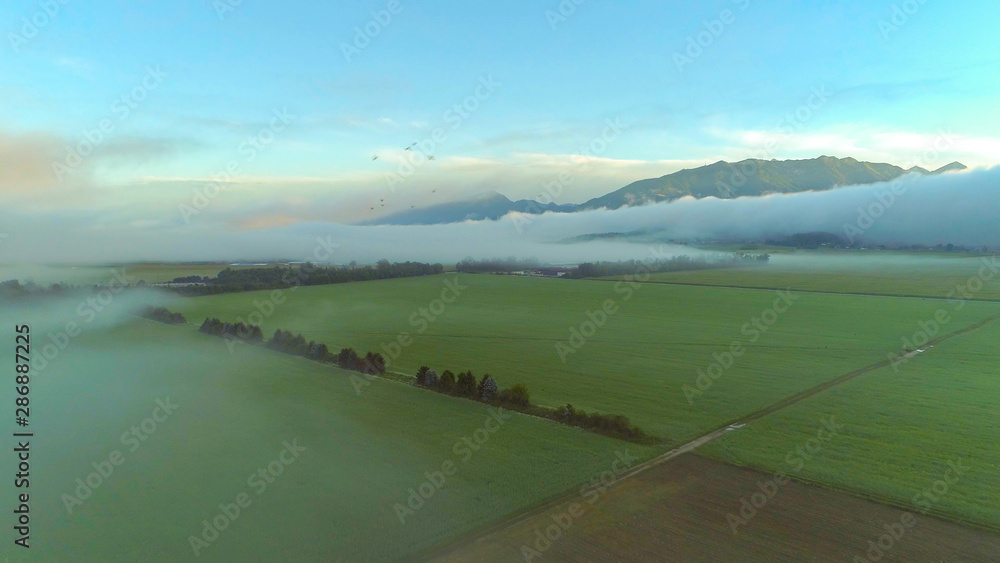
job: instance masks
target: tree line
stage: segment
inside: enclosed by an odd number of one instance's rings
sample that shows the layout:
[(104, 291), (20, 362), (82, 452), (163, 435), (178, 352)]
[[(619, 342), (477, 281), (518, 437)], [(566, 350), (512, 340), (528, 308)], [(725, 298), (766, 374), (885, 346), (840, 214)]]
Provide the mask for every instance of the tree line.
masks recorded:
[(140, 310), (139, 316), (163, 323), (168, 324), (186, 324), (187, 321), (183, 314), (171, 312), (163, 307), (148, 306), (141, 311)]
[[(431, 275), (443, 273), (444, 265), (413, 262), (391, 263), (386, 260), (381, 260), (374, 265), (320, 266), (308, 263), (300, 265), (276, 266), (265, 268), (227, 268), (212, 278), (202, 278), (200, 284), (170, 288), (175, 292), (185, 295), (203, 295), (257, 290), (285, 289), (297, 286), (326, 285), (330, 284)], [(177, 283), (190, 283), (193, 277), (176, 278)]]
[(704, 257), (677, 256), (667, 259), (647, 260), (649, 261), (632, 260), (613, 262), (602, 262), (582, 263), (570, 272), (566, 277), (577, 278), (586, 278), (656, 273), (734, 267), (767, 264), (771, 258), (769, 254), (741, 253), (727, 255)]
[(416, 373), (416, 386), (453, 396), (473, 400), (548, 419), (564, 424), (584, 429), (611, 437), (639, 443), (650, 444), (659, 443), (658, 439), (645, 433), (643, 429), (631, 423), (627, 417), (619, 415), (606, 415), (575, 410), (570, 404), (555, 409), (531, 404), (529, 390), (524, 384), (517, 384), (501, 390), (494, 379), (487, 373), (478, 381), (471, 371), (460, 372), (457, 376), (450, 370), (445, 370), (440, 374), (426, 366), (421, 366)]
[(386, 372), (386, 362), (381, 354), (369, 352), (362, 358), (353, 348), (344, 348), (338, 353), (333, 353), (326, 344), (306, 340), (302, 334), (296, 334), (278, 329), (271, 338), (266, 340), (260, 327), (243, 323), (225, 323), (216, 318), (206, 318), (199, 330), (203, 333), (231, 340), (239, 340), (249, 344), (260, 345), (272, 350), (291, 355), (303, 357), (322, 363), (336, 364), (345, 369), (371, 375), (380, 375)]
[[(414, 384), (419, 387), (456, 397), (472, 400), (552, 420), (612, 437), (639, 443), (656, 444), (658, 440), (630, 422), (628, 418), (620, 415), (605, 415), (578, 411), (569, 405), (555, 409), (531, 404), (528, 388), (520, 383), (501, 390), (493, 377), (486, 373), (478, 381), (471, 370), (458, 373), (446, 370), (440, 374), (424, 365), (417, 370)], [(226, 323), (216, 318), (206, 318), (199, 331), (227, 339), (236, 339), (283, 353), (303, 357), (323, 363), (335, 364), (344, 369), (378, 377), (386, 373), (386, 361), (380, 353), (369, 352), (363, 357), (352, 348), (344, 348), (338, 353), (333, 353), (326, 344), (309, 341), (302, 335), (279, 329), (266, 341), (259, 326), (242, 323)]]
[(65, 284), (55, 283), (48, 287), (36, 284), (32, 281), (28, 281), (22, 284), (19, 280), (13, 279), (0, 282), (0, 299), (8, 299), (12, 300), (38, 296), (57, 296), (71, 293), (77, 289), (75, 286)]

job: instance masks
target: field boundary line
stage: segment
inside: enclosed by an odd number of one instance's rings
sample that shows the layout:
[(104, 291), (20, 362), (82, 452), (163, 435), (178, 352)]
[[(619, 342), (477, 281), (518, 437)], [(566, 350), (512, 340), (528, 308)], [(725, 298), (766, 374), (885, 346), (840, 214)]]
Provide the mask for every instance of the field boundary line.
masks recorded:
[[(920, 299), (949, 301), (955, 299), (942, 296), (916, 295), (912, 294), (884, 294), (861, 292), (835, 291), (802, 289), (786, 287), (743, 286), (671, 281), (651, 281), (641, 282), (637, 280), (631, 280), (635, 283), (655, 285), (668, 285), (694, 287), (767, 291), (790, 291), (798, 293), (810, 293), (830, 295), (841, 295), (907, 299)], [(963, 301), (990, 303), (1000, 303), (1000, 298), (991, 299), (974, 297), (968, 299), (962, 298)], [(625, 281), (620, 279), (586, 278), (580, 281), (615, 282)]]
[[(774, 413), (865, 374), (890, 366), (896, 359), (884, 360), (858, 369), (785, 398), (769, 406), (725, 423), (714, 430), (669, 451), (653, 458), (621, 473), (609, 482), (574, 489), (542, 501), (524, 510), (474, 531), (466, 532), (451, 542), (415, 555), (414, 559), (420, 561), (432, 561), (443, 557), (465, 546), (473, 545), (481, 539), (506, 530), (579, 496), (601, 488), (608, 489), (623, 481), (693, 450), (722, 436), (732, 424), (745, 424)], [(916, 357), (920, 352), (947, 340), (979, 329), (1000, 319), (1000, 313), (931, 340), (918, 350), (910, 352), (902, 357), (908, 359)], [(858, 496), (857, 492), (845, 489), (840, 491)]]

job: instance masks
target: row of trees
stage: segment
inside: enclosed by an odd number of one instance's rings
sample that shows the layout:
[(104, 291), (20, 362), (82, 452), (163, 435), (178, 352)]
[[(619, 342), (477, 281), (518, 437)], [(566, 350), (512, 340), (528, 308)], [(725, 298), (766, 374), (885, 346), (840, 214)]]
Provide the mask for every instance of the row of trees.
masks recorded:
[(248, 325), (241, 322), (233, 324), (231, 323), (224, 323), (217, 318), (206, 318), (199, 330), (200, 332), (223, 338), (234, 339), (238, 339), (251, 344), (260, 344), (264, 342), (263, 334), (259, 326), (253, 325)]
[(416, 374), (416, 386), (453, 396), (470, 399), (549, 419), (564, 424), (585, 429), (605, 435), (634, 442), (654, 444), (660, 441), (645, 433), (640, 427), (633, 425), (627, 417), (619, 415), (605, 415), (576, 410), (570, 404), (556, 409), (531, 404), (529, 391), (525, 385), (519, 384), (500, 390), (495, 380), (487, 373), (478, 382), (471, 371), (461, 372), (457, 376), (449, 369), (440, 374), (426, 366), (421, 366)]
[(75, 286), (57, 283), (47, 287), (28, 281), (22, 284), (19, 280), (14, 279), (0, 282), (0, 299), (9, 299), (11, 300), (39, 296), (38, 297), (63, 295), (76, 290)]
[[(641, 429), (631, 424), (628, 418), (618, 415), (602, 415), (577, 411), (570, 405), (556, 409), (532, 405), (528, 388), (520, 383), (501, 390), (495, 380), (487, 373), (478, 381), (471, 370), (456, 374), (449, 370), (439, 374), (425, 365), (416, 372), (416, 386), (445, 394), (477, 401), (514, 410), (621, 439), (643, 443), (657, 443), (657, 439), (648, 435)], [(306, 340), (303, 335), (278, 329), (265, 343), (260, 327), (241, 323), (224, 323), (216, 318), (207, 318), (199, 330), (204, 333), (229, 339), (239, 339), (252, 344), (263, 345), (269, 349), (325, 363), (334, 363), (345, 369), (371, 375), (383, 375), (386, 371), (386, 362), (381, 354), (369, 352), (362, 358), (353, 348), (345, 348), (335, 355), (326, 344)]]
[(224, 323), (216, 318), (207, 318), (199, 330), (204, 333), (228, 339), (240, 340), (249, 344), (262, 345), (269, 349), (288, 354), (307, 358), (318, 362), (336, 364), (345, 369), (372, 375), (380, 375), (386, 372), (386, 362), (381, 354), (369, 352), (363, 358), (352, 348), (342, 349), (338, 354), (332, 353), (326, 344), (306, 340), (302, 334), (297, 334), (279, 329), (265, 342), (262, 331), (259, 326), (240, 323)]
[(729, 255), (719, 255), (708, 257), (701, 257), (679, 256), (670, 258), (644, 261), (638, 260), (607, 262), (582, 263), (566, 276), (574, 278), (588, 278), (621, 275), (629, 275), (733, 267), (768, 264), (770, 258), (770, 254), (756, 254), (742, 252)]
[(456, 376), (451, 370), (445, 370), (439, 377), (436, 371), (432, 370), (426, 366), (421, 366), (416, 375), (416, 382), (418, 386), (454, 396), (476, 400), (490, 404), (502, 404), (520, 402), (510, 400), (516, 396), (523, 396), (523, 406), (529, 405), (527, 390), (523, 385), (516, 385), (512, 388), (500, 391), (496, 382), (489, 374), (485, 374), (478, 383), (475, 377), (471, 371), (461, 372)]
[(219, 273), (215, 278), (201, 278), (201, 284), (172, 288), (176, 292), (186, 295), (200, 295), (259, 290), (284, 289), (300, 286), (322, 285), (339, 283), (422, 276), (442, 273), (444, 269), (442, 264), (429, 264), (416, 262), (391, 263), (386, 260), (382, 260), (373, 266), (319, 266), (309, 263), (297, 265), (234, 269), (228, 268)]
[(651, 439), (640, 427), (633, 425), (627, 417), (619, 415), (604, 415), (575, 410), (572, 405), (567, 404), (554, 410), (549, 418), (574, 426), (591, 430), (599, 433), (622, 438), (628, 440), (642, 442), (647, 442)]
[(174, 313), (162, 307), (158, 307), (148, 306), (140, 312), (140, 316), (156, 321), (167, 324), (186, 324), (187, 322), (186, 318), (180, 313)]

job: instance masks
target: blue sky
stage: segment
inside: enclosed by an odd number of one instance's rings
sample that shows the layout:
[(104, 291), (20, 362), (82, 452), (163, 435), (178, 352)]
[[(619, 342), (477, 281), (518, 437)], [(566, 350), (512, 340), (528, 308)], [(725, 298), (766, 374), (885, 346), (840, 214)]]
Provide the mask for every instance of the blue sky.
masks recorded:
[[(825, 154), (932, 168), (957, 160), (973, 166), (994, 165), (1000, 152), (999, 57), (994, 27), (1000, 13), (997, 2), (944, 3), (939, 0), (828, 2), (730, 0), (699, 2), (539, 2), (515, 1), (467, 4), (433, 1), (264, 2), (259, 0), (136, 2), (68, 0), (47, 2), (12, 0), (0, 4), (0, 108), (0, 196), (28, 212), (59, 211), (63, 205), (87, 210), (104, 223), (148, 225), (175, 222), (175, 211), (215, 174), (237, 161), (239, 172), (226, 179), (234, 187), (201, 215), (241, 229), (316, 220), (345, 220), (493, 189), (514, 197), (535, 197), (541, 184), (568, 170), (576, 179), (557, 199), (575, 203), (616, 189), (629, 182), (723, 159), (813, 157)], [(59, 180), (52, 168), (105, 119), (112, 125), (91, 154)], [(423, 160), (393, 189), (385, 175), (399, 173), (410, 143), (433, 139), (436, 127), (445, 130), (445, 141), (417, 147)], [(459, 120), (449, 109), (474, 95), (483, 80), (496, 86)], [(347, 58), (343, 49), (365, 25), (379, 32)], [(626, 127), (609, 142), (594, 144), (609, 120)], [(279, 130), (270, 129), (275, 111), (293, 117)], [(263, 134), (265, 142), (248, 151), (247, 138)], [(921, 155), (947, 138), (930, 161)], [(387, 25), (373, 23), (380, 11)]]

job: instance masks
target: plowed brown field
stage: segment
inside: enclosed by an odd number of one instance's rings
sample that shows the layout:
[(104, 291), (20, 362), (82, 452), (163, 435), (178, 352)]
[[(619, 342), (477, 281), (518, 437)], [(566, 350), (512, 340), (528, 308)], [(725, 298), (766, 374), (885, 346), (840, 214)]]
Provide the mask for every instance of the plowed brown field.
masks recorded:
[[(984, 562), (1000, 561), (1000, 537), (915, 513), (910, 527), (902, 526), (904, 511), (813, 486), (791, 482), (778, 486), (776, 492), (734, 533), (726, 515), (739, 515), (741, 500), (761, 491), (758, 484), (772, 480), (774, 476), (705, 459), (689, 453), (618, 483), (600, 495), (577, 496), (557, 506), (476, 539), (457, 543), (430, 557), (438, 562), (547, 561), (773, 562), (777, 561)], [(565, 528), (554, 541), (538, 539), (548, 531), (555, 538), (557, 521)], [(870, 542), (882, 542), (869, 559)], [(888, 536), (886, 525), (894, 527), (899, 539)]]

